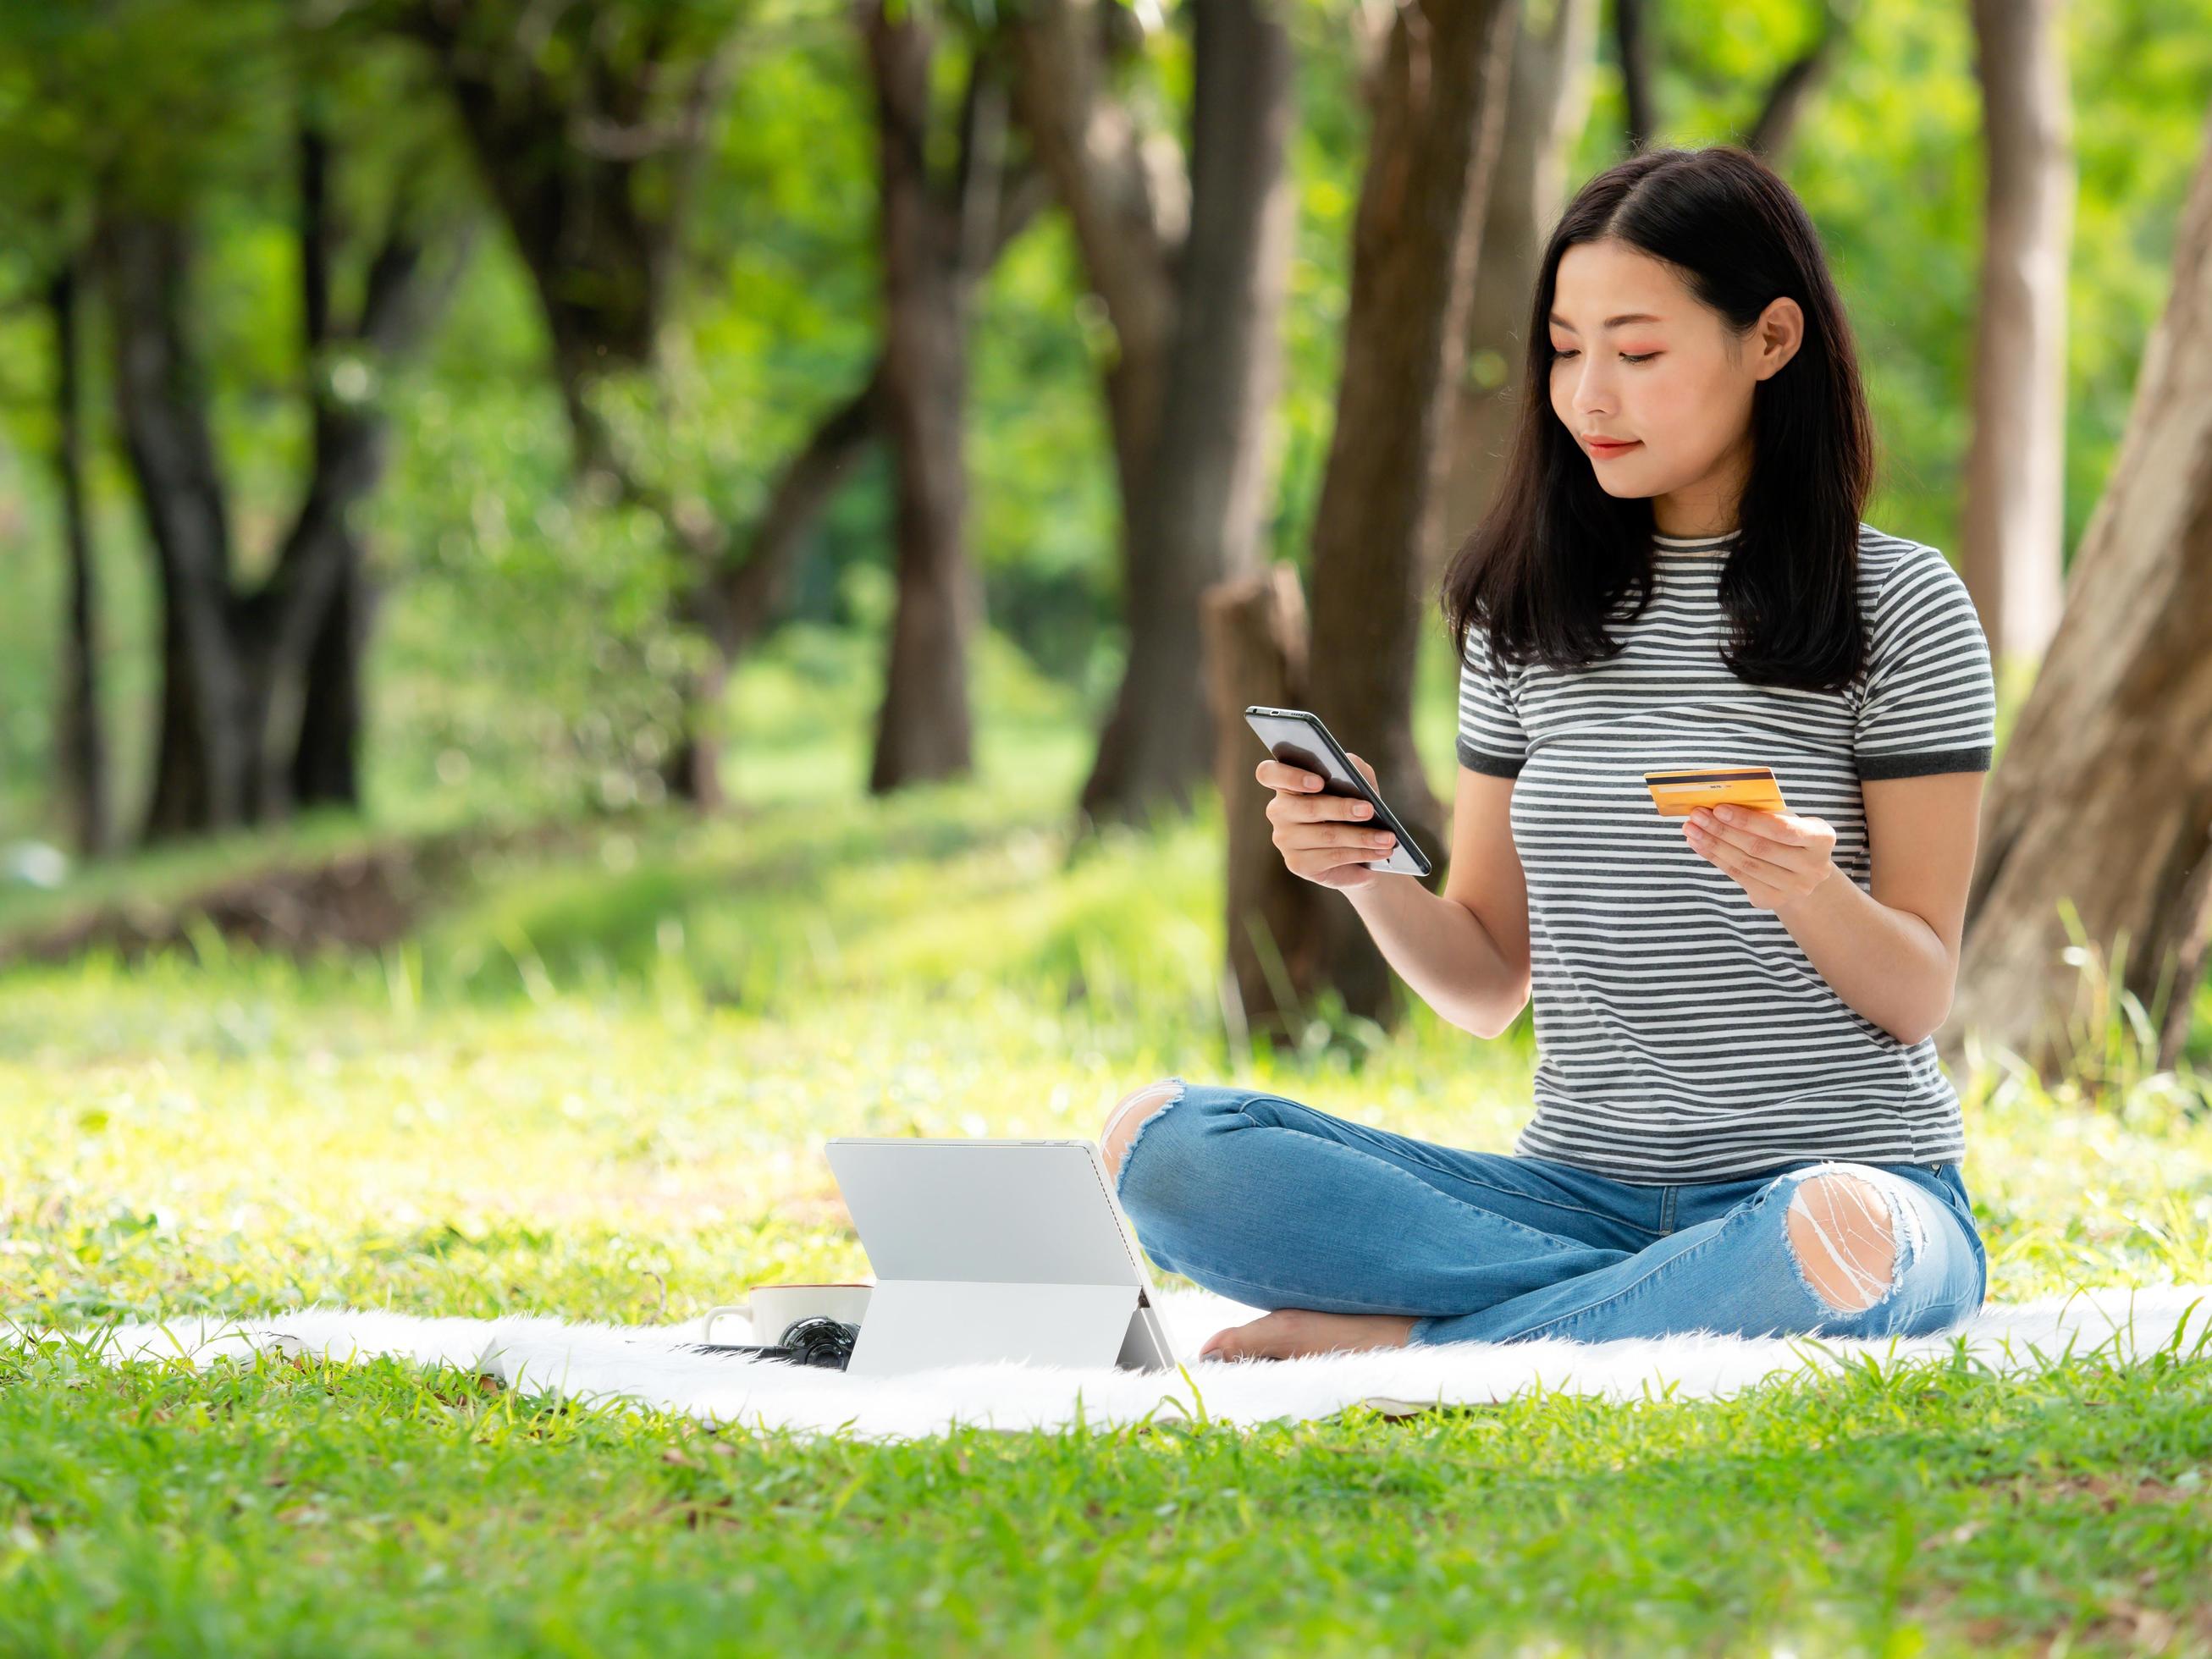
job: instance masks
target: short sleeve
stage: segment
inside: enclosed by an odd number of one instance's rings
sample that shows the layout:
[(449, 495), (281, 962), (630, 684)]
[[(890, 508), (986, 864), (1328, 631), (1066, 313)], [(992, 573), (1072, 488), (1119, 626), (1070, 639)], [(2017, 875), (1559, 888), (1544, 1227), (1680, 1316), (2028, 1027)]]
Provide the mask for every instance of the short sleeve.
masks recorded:
[(1506, 666), (1494, 660), (1485, 627), (1478, 621), (1468, 629), (1459, 680), (1456, 750), (1459, 763), (1474, 771), (1501, 777), (1516, 776), (1526, 759), (1527, 740), (1513, 702), (1513, 689)]
[(1862, 780), (1990, 769), (1994, 745), (1995, 690), (1986, 637), (1967, 586), (1939, 551), (1923, 547), (1906, 557), (1884, 583), (1869, 618), (1870, 654), (1853, 732), (1856, 768)]

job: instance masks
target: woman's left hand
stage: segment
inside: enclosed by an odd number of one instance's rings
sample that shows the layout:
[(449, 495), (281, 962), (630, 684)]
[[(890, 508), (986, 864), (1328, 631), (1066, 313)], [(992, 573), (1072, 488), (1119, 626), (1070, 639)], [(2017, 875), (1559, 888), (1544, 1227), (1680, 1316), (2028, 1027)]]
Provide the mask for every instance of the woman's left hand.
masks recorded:
[(1778, 914), (1803, 898), (1837, 872), (1831, 857), (1837, 836), (1832, 825), (1821, 819), (1790, 813), (1723, 805), (1716, 808), (1698, 808), (1685, 822), (1685, 835), (1691, 846), (1741, 885), (1755, 908)]

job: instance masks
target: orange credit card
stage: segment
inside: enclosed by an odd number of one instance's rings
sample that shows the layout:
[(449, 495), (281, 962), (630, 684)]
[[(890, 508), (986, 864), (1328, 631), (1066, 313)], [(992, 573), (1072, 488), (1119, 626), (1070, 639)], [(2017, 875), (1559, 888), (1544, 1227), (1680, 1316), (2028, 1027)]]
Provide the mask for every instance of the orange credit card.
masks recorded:
[(1686, 817), (1696, 809), (1725, 804), (1767, 811), (1788, 810), (1771, 769), (1762, 765), (1668, 769), (1643, 775), (1661, 816)]

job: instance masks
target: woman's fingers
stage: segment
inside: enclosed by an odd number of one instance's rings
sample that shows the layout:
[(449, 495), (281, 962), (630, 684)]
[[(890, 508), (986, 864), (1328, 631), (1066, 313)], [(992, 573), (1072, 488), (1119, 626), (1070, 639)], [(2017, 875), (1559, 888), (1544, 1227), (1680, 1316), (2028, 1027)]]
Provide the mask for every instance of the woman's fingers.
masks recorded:
[(1357, 852), (1363, 856), (1380, 856), (1394, 840), (1388, 830), (1374, 830), (1340, 825), (1294, 825), (1279, 828), (1275, 841), (1286, 853), (1308, 854), (1332, 851)]
[(1726, 805), (1713, 809), (1716, 824), (1729, 832), (1732, 838), (1741, 838), (1740, 844), (1755, 847), (1764, 842), (1789, 847), (1808, 845), (1812, 838), (1800, 826), (1806, 823), (1792, 815), (1761, 809), (1741, 809)]
[(1355, 796), (1278, 788), (1267, 806), (1268, 816), (1275, 822), (1365, 821), (1373, 817), (1373, 808), (1368, 802)]
[(1716, 864), (1732, 873), (1740, 872), (1764, 879), (1787, 878), (1792, 872), (1791, 866), (1756, 854), (1712, 832), (1692, 824), (1685, 833), (1692, 846)]
[(1319, 775), (1306, 769), (1294, 767), (1271, 757), (1258, 763), (1255, 774), (1259, 781), (1271, 787), (1300, 793), (1311, 793), (1319, 791), (1322, 781)]
[(1799, 843), (1759, 836), (1742, 828), (1702, 821), (1695, 814), (1686, 823), (1686, 833), (1694, 847), (1721, 851), (1753, 867), (1786, 873), (1797, 866), (1794, 860), (1802, 854)]
[[(1363, 799), (1321, 790), (1318, 774), (1270, 758), (1256, 765), (1255, 777), (1274, 792), (1266, 811), (1274, 827), (1273, 839), (1292, 872), (1320, 884), (1339, 887), (1364, 887), (1376, 878), (1368, 865), (1389, 856), (1395, 837), (1373, 823), (1374, 808)], [(1351, 757), (1371, 781), (1373, 771), (1355, 756)]]

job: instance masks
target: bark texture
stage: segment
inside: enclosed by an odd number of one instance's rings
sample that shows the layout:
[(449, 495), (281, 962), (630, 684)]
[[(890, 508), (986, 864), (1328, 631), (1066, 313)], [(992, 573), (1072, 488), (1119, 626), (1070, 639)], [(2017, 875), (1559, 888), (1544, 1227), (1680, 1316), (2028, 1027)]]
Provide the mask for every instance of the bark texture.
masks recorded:
[(1308, 619), (1295, 566), (1278, 562), (1262, 571), (1233, 576), (1209, 589), (1201, 601), (1210, 700), (1217, 738), (1212, 774), (1226, 806), (1225, 960), (1221, 995), (1225, 1024), (1240, 1046), (1262, 1033), (1281, 1047), (1297, 1043), (1306, 1003), (1320, 984), (1322, 938), (1312, 917), (1322, 890), (1290, 872), (1274, 845), (1265, 811), (1272, 793), (1254, 776), (1264, 752), (1253, 740), (1242, 711), (1248, 706), (1303, 707), (1307, 692)]
[(928, 166), (934, 33), (913, 6), (894, 21), (880, 0), (860, 9), (878, 109), (880, 236), (886, 315), (884, 410), (894, 471), (895, 611), (868, 787), (878, 794), (915, 782), (965, 775), (972, 766), (972, 725), (967, 692), (969, 652), (983, 623), (982, 585), (966, 547), (965, 439), (971, 282), (995, 207), (1005, 127), (1003, 96), (977, 52), (962, 115), (963, 171), (945, 181)]
[[(1446, 419), (1464, 350), (1465, 330), (1519, 11), (1518, 0), (1410, 0), (1401, 4), (1385, 56), (1382, 86), (1354, 228), (1349, 304), (1334, 430), (1313, 532), (1310, 704), (1344, 746), (1374, 766), (1383, 797), (1443, 871), (1443, 815), (1412, 739), (1412, 684), (1423, 604), (1421, 582), (1443, 526)], [(1341, 902), (1320, 908), (1328, 975), (1350, 1012), (1387, 1022), (1396, 1014), (1396, 980), (1354, 910)]]
[[(386, 463), (386, 422), (373, 394), (375, 377), (420, 339), (433, 307), (421, 272), (422, 248), (413, 228), (397, 217), (367, 263), (357, 312), (341, 320), (330, 302), (335, 232), (329, 212), (330, 145), (316, 130), (300, 132), (300, 274), (312, 414), (312, 466), (266, 580), (249, 588), (236, 584), (237, 551), (211, 431), (208, 386), (191, 338), (193, 227), (179, 208), (109, 203), (99, 234), (99, 258), (112, 326), (118, 420), (156, 560), (161, 592), (163, 686), (154, 787), (144, 827), (148, 840), (174, 838), (276, 819), (293, 810), (295, 783), (305, 777), (319, 801), (358, 799), (355, 757), (301, 757), (301, 743), (358, 738), (362, 551), (350, 515), (379, 483)], [(297, 711), (297, 724), (278, 730), (285, 710)]]
[(106, 747), (100, 699), (99, 599), (84, 477), (79, 262), (74, 254), (64, 258), (49, 282), (46, 296), (53, 345), (54, 470), (66, 547), (67, 592), (55, 750), (58, 775), (72, 842), (82, 854), (94, 858), (110, 850), (112, 824)]
[[(656, 485), (618, 449), (596, 410), (602, 383), (612, 375), (657, 373), (658, 350), (702, 152), (732, 61), (733, 44), (709, 14), (671, 8), (629, 15), (642, 33), (626, 35), (617, 8), (588, 1), (544, 15), (518, 0), (405, 0), (396, 8), (397, 27), (428, 49), (459, 111), (476, 161), (532, 278), (571, 428), (579, 475), (608, 479), (620, 497), (653, 515), (685, 574), (675, 619), (705, 639), (711, 654), (683, 684), (684, 725), (665, 769), (672, 792), (705, 808), (722, 800), (720, 707), (723, 688), (748, 649), (773, 626), (820, 514), (886, 426), (890, 355), (887, 346), (854, 388), (830, 402), (807, 438), (783, 464), (758, 519), (732, 523), (699, 498)], [(1032, 221), (1048, 197), (1046, 179), (1024, 156), (1005, 168), (981, 258), (986, 267)], [(543, 28), (560, 37), (558, 52), (544, 50)]]
[(1215, 740), (1206, 690), (1199, 598), (1212, 583), (1254, 568), (1273, 477), (1268, 420), (1279, 380), (1279, 323), (1294, 208), (1284, 166), (1291, 114), (1291, 49), (1280, 21), (1266, 0), (1216, 0), (1193, 9), (1194, 86), (1187, 174), (1164, 135), (1146, 135), (1105, 84), (1115, 56), (1128, 49), (1129, 14), (1097, 0), (1040, 0), (1012, 26), (1018, 112), (1070, 215), (1078, 245), (1116, 338), (1103, 374), (1121, 495), (1128, 655), (1078, 809), (1087, 823), (1184, 809), (1210, 770)]
[(1527, 315), (1543, 247), (1565, 203), (1567, 156), (1587, 120), (1598, 6), (1595, 0), (1553, 0), (1547, 14), (1526, 13), (1511, 54), (1504, 125), (1486, 203), (1468, 329), (1467, 373), (1456, 380), (1445, 501), (1445, 532), (1437, 539), (1422, 585), (1432, 589), (1451, 550), (1486, 513), (1522, 391)]
[(1955, 1056), (1969, 1028), (2044, 1071), (2067, 1063), (2081, 1032), (2083, 975), (2062, 957), (2069, 939), (2059, 906), (2068, 902), (2113, 983), (2134, 993), (2158, 1020), (2161, 1066), (2178, 1054), (2206, 960), (2212, 810), (2212, 656), (2205, 651), (2205, 619), (2212, 615), (2212, 135), (2209, 131), (2178, 232), (2172, 293), (2148, 344), (2119, 455), (2073, 562), (2064, 612), (1988, 788), (1968, 905), (1959, 994), (1939, 1043)]
[(1986, 167), (1985, 224), (1972, 385), (1973, 425), (1966, 471), (1960, 572), (1977, 603), (1994, 659), (2035, 657), (2048, 645), (2063, 607), (2065, 315), (2075, 181), (2069, 98), (2060, 33), (2062, 0), (1975, 0), (1973, 9), (1984, 119)]
[[(1794, 139), (1804, 112), (1846, 42), (1857, 15), (1857, 0), (1825, 0), (1813, 42), (1778, 72), (1765, 91), (1758, 112), (1740, 138), (1745, 148), (1771, 161), (1778, 160)], [(1613, 0), (1614, 44), (1623, 80), (1625, 137), (1629, 152), (1639, 152), (1656, 140), (1662, 118), (1656, 96), (1651, 10), (1644, 0)]]

